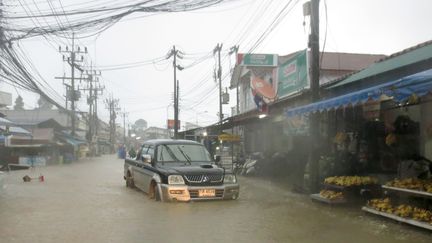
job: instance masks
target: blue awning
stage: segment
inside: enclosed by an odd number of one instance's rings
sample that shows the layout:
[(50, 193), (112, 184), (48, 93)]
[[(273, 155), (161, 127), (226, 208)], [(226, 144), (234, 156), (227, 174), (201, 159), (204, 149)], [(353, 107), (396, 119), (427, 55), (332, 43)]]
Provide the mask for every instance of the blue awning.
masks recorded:
[(399, 79), (369, 88), (343, 95), (327, 99), (321, 101), (298, 107), (286, 109), (286, 114), (288, 117), (292, 116), (333, 109), (349, 105), (353, 105), (362, 104), (369, 100), (379, 100), (382, 95), (385, 95), (392, 98), (395, 102), (402, 102), (408, 99), (412, 95), (414, 94), (420, 97), (432, 91), (432, 69), (425, 71)]

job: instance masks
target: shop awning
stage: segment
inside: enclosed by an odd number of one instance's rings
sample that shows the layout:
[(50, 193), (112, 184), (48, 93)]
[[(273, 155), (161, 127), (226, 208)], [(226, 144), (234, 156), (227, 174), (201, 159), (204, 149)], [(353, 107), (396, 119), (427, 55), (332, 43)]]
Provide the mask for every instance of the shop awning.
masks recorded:
[(65, 132), (57, 132), (55, 133), (57, 137), (57, 138), (61, 140), (66, 143), (75, 147), (79, 147), (78, 146), (83, 144), (87, 144), (87, 142), (78, 138), (71, 136), (73, 135), (68, 134)]
[(14, 125), (14, 123), (4, 118), (1, 118), (0, 116), (0, 125), (3, 126), (10, 126)]
[(369, 88), (343, 95), (327, 99), (317, 102), (302, 106), (289, 109), (286, 110), (286, 116), (291, 116), (305, 114), (333, 109), (350, 105), (362, 104), (369, 100), (379, 100), (383, 94), (397, 102), (402, 102), (408, 99), (412, 95), (422, 96), (432, 91), (432, 69), (429, 70), (425, 71), (399, 79)]

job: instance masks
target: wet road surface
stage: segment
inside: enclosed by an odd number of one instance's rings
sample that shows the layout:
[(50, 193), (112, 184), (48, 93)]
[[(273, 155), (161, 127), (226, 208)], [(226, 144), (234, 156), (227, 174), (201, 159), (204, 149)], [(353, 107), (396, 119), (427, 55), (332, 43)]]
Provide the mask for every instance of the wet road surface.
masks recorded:
[[(105, 156), (59, 166), (51, 166), (25, 171), (17, 171), (6, 174), (4, 191), (0, 194), (0, 242), (369, 242), (432, 242), (432, 233), (405, 225), (363, 213), (358, 207), (350, 208), (337, 208), (311, 202), (307, 196), (293, 193), (283, 186), (266, 180), (254, 178), (240, 178), (241, 192), (240, 198), (235, 201), (220, 201), (185, 203), (162, 203), (151, 200), (143, 193), (137, 190), (126, 188), (123, 178), (123, 161), (111, 156)], [(36, 178), (41, 174), (45, 175), (45, 182), (33, 181), (27, 184), (22, 181), (24, 174)]]

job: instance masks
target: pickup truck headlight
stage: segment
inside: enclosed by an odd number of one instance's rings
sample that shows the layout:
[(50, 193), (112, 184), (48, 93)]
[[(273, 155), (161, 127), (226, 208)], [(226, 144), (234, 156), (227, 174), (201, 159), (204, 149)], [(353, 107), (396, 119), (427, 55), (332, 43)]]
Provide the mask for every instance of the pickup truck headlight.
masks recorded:
[(230, 184), (234, 184), (237, 183), (237, 180), (235, 175), (233, 174), (226, 174), (224, 177), (224, 183)]
[(185, 183), (182, 176), (180, 175), (171, 175), (169, 176), (168, 177), (168, 184), (185, 184)]

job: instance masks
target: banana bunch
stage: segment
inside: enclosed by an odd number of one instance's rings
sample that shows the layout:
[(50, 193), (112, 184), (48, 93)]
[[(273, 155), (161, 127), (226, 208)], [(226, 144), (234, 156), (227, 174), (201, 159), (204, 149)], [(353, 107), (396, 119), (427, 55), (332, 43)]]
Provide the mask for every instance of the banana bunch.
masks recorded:
[(388, 213), (393, 213), (394, 209), (389, 198), (384, 198), (386, 199), (372, 199), (367, 202), (367, 205), (372, 208), (376, 209), (376, 210)]
[(432, 212), (428, 210), (423, 209), (415, 207), (412, 214), (413, 218), (413, 219), (421, 221), (423, 221), (427, 222), (432, 223)]
[(394, 215), (395, 214), (401, 217), (408, 217), (412, 215), (413, 211), (413, 207), (411, 206), (402, 204), (402, 205), (397, 206), (394, 211)]
[(324, 180), (325, 183), (328, 184), (343, 186), (348, 186), (346, 187), (353, 186), (368, 185), (373, 184), (377, 184), (378, 180), (376, 178), (368, 176), (335, 176), (333, 177), (329, 177)]
[(385, 141), (386, 145), (391, 146), (395, 144), (396, 144), (397, 140), (397, 138), (395, 134), (393, 133), (391, 133), (387, 135), (385, 139)]
[(416, 179), (418, 178), (409, 178), (405, 179), (396, 179), (385, 184), (388, 186), (396, 187), (400, 188), (416, 190), (425, 191), (431, 193), (432, 193), (432, 183), (431, 181)]
[(326, 198), (330, 200), (340, 200), (344, 198), (343, 194), (342, 192), (338, 192), (330, 190), (321, 190), (320, 192), (320, 196)]
[(424, 188), (426, 192), (431, 193), (432, 193), (432, 182), (430, 182), (425, 184), (424, 183)]

